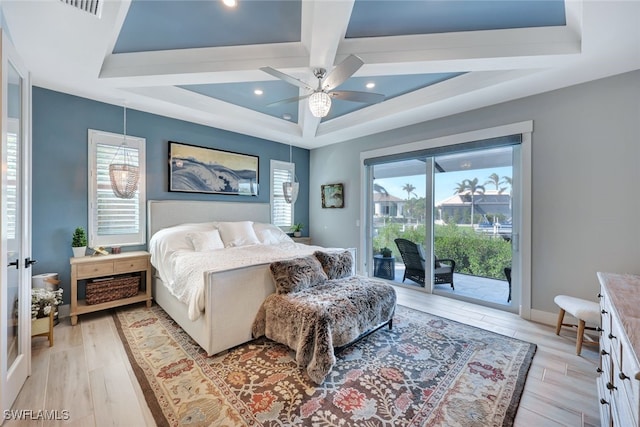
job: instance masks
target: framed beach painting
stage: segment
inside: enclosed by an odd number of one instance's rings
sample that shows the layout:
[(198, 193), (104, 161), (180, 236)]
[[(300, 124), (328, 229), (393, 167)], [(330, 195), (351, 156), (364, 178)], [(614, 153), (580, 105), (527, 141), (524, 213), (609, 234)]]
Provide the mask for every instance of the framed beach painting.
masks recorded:
[(234, 195), (257, 196), (258, 192), (258, 184), (259, 158), (256, 156), (169, 141), (169, 191)]
[(339, 184), (329, 184), (321, 186), (321, 190), (322, 208), (344, 208), (344, 191), (343, 184)]

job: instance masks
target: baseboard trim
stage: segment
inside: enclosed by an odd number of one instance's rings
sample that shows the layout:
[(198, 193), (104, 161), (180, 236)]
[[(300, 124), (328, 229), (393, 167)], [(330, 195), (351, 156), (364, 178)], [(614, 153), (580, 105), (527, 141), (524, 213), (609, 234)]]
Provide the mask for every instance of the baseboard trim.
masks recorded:
[(66, 304), (64, 305), (59, 305), (58, 308), (58, 318), (65, 318), (70, 316), (70, 304)]

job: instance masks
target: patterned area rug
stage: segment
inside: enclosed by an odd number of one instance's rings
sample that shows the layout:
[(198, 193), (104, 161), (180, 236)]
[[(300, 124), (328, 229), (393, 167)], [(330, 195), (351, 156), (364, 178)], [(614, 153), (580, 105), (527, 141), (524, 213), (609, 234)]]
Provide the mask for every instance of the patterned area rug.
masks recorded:
[(536, 345), (532, 344), (403, 307), (397, 307), (392, 330), (383, 328), (337, 354), (337, 364), (321, 386), (314, 385), (296, 364), (293, 353), (288, 348), (265, 339), (259, 339), (210, 357), (177, 326), (162, 309), (155, 305), (151, 308), (137, 307), (122, 309), (116, 313), (115, 320), (129, 357), (158, 426), (427, 426), (512, 426)]

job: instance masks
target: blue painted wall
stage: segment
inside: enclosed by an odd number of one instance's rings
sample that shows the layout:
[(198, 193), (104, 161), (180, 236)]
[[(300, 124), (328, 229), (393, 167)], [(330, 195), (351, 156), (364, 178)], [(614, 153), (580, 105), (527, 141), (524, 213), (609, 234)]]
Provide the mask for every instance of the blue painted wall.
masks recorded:
[[(32, 128), (33, 226), (33, 242), (32, 255), (38, 262), (33, 268), (33, 273), (58, 272), (64, 291), (65, 304), (69, 302), (71, 239), (74, 228), (80, 226), (87, 228), (88, 216), (88, 129), (119, 133), (123, 133), (123, 107), (99, 102), (41, 88), (34, 87), (32, 100), (33, 122)], [(270, 199), (270, 159), (289, 161), (289, 146), (283, 144), (127, 108), (127, 135), (146, 138), (146, 188), (147, 200), (177, 199), (186, 200), (208, 200), (269, 203)], [(255, 197), (168, 192), (168, 140), (255, 155), (259, 156), (259, 195)], [(295, 222), (309, 223), (309, 150), (293, 148), (293, 158), (301, 189), (295, 208)], [(144, 247), (124, 247), (128, 250), (144, 249)]]

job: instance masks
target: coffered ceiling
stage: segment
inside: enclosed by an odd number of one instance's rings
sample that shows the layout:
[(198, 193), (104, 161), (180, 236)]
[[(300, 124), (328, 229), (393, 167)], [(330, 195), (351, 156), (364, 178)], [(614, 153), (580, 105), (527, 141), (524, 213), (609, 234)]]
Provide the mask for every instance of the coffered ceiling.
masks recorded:
[[(301, 0), (268, 1), (241, 0), (231, 9), (220, 0), (159, 0), (105, 1), (97, 7), (99, 17), (66, 4), (67, 0), (2, 1), (3, 12), (11, 37), (31, 73), (34, 85), (203, 124), (310, 149), (640, 68), (640, 3), (636, 1), (563, 0)], [(308, 95), (310, 91), (288, 83), (260, 70), (268, 66), (317, 87), (314, 68), (332, 69), (351, 54), (357, 55), (365, 64), (336, 89), (384, 94), (384, 102), (370, 104), (334, 99), (328, 116), (321, 119), (311, 115), (307, 100), (269, 106), (279, 100)]]

